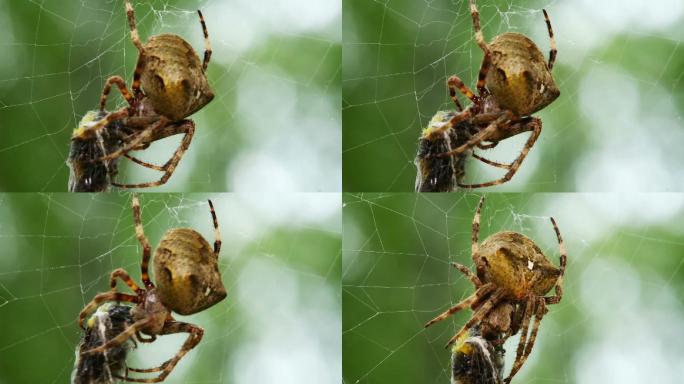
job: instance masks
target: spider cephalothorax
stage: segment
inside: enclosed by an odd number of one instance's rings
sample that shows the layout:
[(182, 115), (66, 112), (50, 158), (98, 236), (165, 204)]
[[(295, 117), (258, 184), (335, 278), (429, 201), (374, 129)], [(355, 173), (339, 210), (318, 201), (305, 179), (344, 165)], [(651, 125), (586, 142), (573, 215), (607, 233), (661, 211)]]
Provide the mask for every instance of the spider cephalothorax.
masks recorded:
[[(144, 233), (140, 217), (140, 207), (138, 199), (135, 195), (132, 202), (136, 235), (143, 248), (141, 268), (141, 276), (143, 287), (138, 286), (131, 278), (126, 271), (120, 268), (112, 272), (110, 282), (111, 291), (97, 295), (79, 314), (79, 325), (83, 328), (84, 321), (101, 303), (110, 301), (135, 303), (131, 311), (132, 318), (135, 322), (117, 335), (96, 348), (80, 352), (85, 355), (99, 354), (117, 347), (131, 339), (143, 342), (153, 342), (157, 336), (175, 333), (189, 333), (190, 335), (176, 355), (158, 367), (150, 369), (127, 368), (126, 377), (119, 377), (131, 382), (162, 382), (183, 356), (200, 342), (204, 332), (202, 328), (192, 324), (176, 321), (172, 316), (172, 312), (187, 315), (199, 312), (223, 300), (227, 294), (222, 282), (218, 266), (218, 260), (221, 244), (219, 229), (213, 205), (209, 203), (215, 231), (215, 241), (212, 249), (208, 242), (197, 232), (188, 228), (178, 228), (169, 230), (162, 239), (155, 253), (154, 264), (157, 286), (152, 282), (148, 273), (148, 266), (151, 255), (151, 247)], [(127, 376), (127, 371), (138, 372), (160, 372), (159, 376), (152, 378), (132, 378)], [(120, 293), (116, 291), (117, 279), (121, 279), (136, 295)], [(152, 337), (142, 338), (141, 333)]]
[[(544, 13), (551, 42), (551, 52), (547, 63), (538, 47), (527, 37), (518, 33), (505, 33), (494, 38), (491, 43), (487, 44), (480, 28), (480, 18), (474, 0), (469, 0), (477, 44), (485, 54), (479, 73), (476, 94), (457, 76), (451, 76), (448, 80), (449, 93), (459, 112), (438, 129), (433, 130), (427, 135), (423, 131), (423, 138), (433, 139), (452, 129), (457, 129), (464, 120), (477, 131), (460, 146), (430, 157), (461, 157), (473, 152), (473, 157), (486, 164), (508, 170), (502, 178), (493, 181), (476, 184), (467, 184), (457, 181), (456, 185), (463, 188), (474, 188), (498, 185), (511, 179), (535, 142), (541, 132), (542, 126), (541, 120), (529, 115), (542, 109), (556, 99), (560, 93), (551, 75), (557, 52), (550, 22), (546, 10)], [(499, 163), (474, 154), (473, 148), (488, 149), (495, 147), (500, 141), (523, 132), (532, 132), (519, 156), (510, 164)], [(457, 97), (458, 90), (472, 102), (464, 111)]]
[[(132, 5), (126, 0), (125, 5), (133, 43), (139, 51), (139, 55), (130, 92), (126, 87), (125, 81), (119, 76), (113, 76), (107, 79), (100, 100), (100, 112), (104, 113), (107, 99), (112, 86), (116, 86), (128, 104), (128, 106), (99, 118), (89, 129), (97, 134), (111, 129), (111, 125), (118, 120), (122, 120), (121, 125), (129, 126), (131, 119), (145, 118), (149, 123), (128, 136), (119, 148), (104, 148), (110, 150), (99, 158), (94, 158), (92, 162), (114, 161), (124, 156), (142, 166), (165, 173), (158, 181), (135, 184), (122, 184), (111, 181), (111, 185), (123, 188), (140, 188), (161, 185), (168, 181), (191, 142), (195, 129), (194, 121), (186, 118), (200, 109), (213, 99), (214, 94), (206, 78), (206, 70), (212, 53), (203, 14), (198, 10), (205, 40), (204, 60), (200, 61), (199, 57), (188, 42), (175, 34), (164, 34), (151, 37), (147, 43), (143, 45), (138, 34)], [(170, 159), (163, 165), (154, 165), (130, 156), (129, 152), (145, 148), (153, 142), (177, 134), (184, 134), (180, 145)]]
[[(475, 286), (476, 292), (427, 323), (426, 328), (442, 320), (462, 309), (471, 308), (474, 312), (473, 317), (447, 342), (447, 347), (462, 339), (472, 327), (478, 326), (483, 337), (492, 342), (499, 343), (522, 330), (513, 367), (505, 382), (509, 383), (530, 354), (535, 341), (540, 322), (548, 310), (546, 305), (559, 303), (563, 295), (562, 286), (567, 256), (563, 241), (554, 219), (551, 219), (559, 243), (560, 253), (560, 267), (555, 267), (532, 240), (520, 234), (512, 232), (499, 232), (486, 239), (482, 244), (478, 244), (480, 213), (484, 200), (482, 196), (472, 224), (472, 258), (476, 268), (476, 274), (462, 264), (452, 263), (455, 267), (465, 274)], [(544, 296), (552, 289), (555, 289), (555, 296)], [(530, 333), (530, 322), (534, 317), (534, 322)]]

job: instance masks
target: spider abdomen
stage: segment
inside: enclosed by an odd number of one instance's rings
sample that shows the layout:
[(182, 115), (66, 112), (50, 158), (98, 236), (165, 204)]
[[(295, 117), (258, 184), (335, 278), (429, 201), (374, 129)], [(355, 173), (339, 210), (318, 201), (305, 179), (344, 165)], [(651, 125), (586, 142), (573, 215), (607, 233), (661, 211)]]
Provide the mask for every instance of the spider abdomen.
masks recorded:
[(162, 302), (169, 308), (182, 315), (187, 315), (199, 312), (223, 300), (227, 294), (222, 282), (218, 266), (218, 255), (214, 254), (213, 249), (203, 236), (191, 228), (177, 228), (167, 231), (156, 250), (154, 258), (154, 269), (157, 291)]
[(561, 271), (549, 261), (538, 246), (529, 238), (516, 232), (504, 231), (495, 234), (487, 238), (480, 246), (480, 258), (483, 268), (478, 268), (480, 280), (491, 282), (508, 293), (511, 299), (522, 299), (531, 292), (539, 296), (545, 295), (555, 284)]
[(144, 67), (141, 78), (142, 86), (156, 112), (176, 121), (191, 115), (213, 99), (214, 94), (203, 71), (200, 59), (190, 44), (179, 36), (174, 34), (162, 34), (151, 37), (144, 47)]
[(542, 109), (556, 99), (560, 94), (542, 53), (533, 41), (524, 35), (517, 33), (508, 32), (497, 36), (488, 46), (491, 53), (492, 65), (486, 76), (486, 86), (496, 100), (496, 104), (501, 108), (510, 110), (518, 116), (528, 116)]

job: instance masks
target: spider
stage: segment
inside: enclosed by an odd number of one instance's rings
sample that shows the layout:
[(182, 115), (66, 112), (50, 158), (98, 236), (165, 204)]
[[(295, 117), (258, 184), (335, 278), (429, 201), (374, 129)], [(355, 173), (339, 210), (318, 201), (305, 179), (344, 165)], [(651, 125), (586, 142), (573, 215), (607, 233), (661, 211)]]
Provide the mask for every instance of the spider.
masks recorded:
[[(133, 43), (139, 51), (139, 55), (133, 78), (132, 92), (128, 92), (124, 80), (119, 76), (113, 76), (107, 79), (100, 100), (99, 110), (103, 113), (111, 87), (116, 85), (129, 106), (106, 115), (79, 134), (94, 136), (103, 130), (107, 131), (112, 123), (121, 119), (123, 126), (128, 126), (134, 117), (143, 117), (147, 119), (148, 125), (138, 129), (134, 133), (124, 137), (122, 146), (91, 162), (110, 162), (123, 156), (142, 166), (165, 173), (157, 181), (135, 184), (110, 183), (121, 188), (142, 188), (161, 185), (168, 181), (191, 142), (195, 129), (194, 121), (186, 118), (203, 107), (213, 99), (214, 95), (206, 77), (206, 71), (212, 52), (205, 22), (202, 13), (198, 10), (205, 41), (204, 58), (202, 62), (189, 43), (176, 34), (164, 34), (152, 36), (146, 44), (142, 45), (137, 31), (134, 11), (130, 1), (126, 0), (125, 5)], [(172, 157), (162, 166), (151, 164), (128, 155), (130, 151), (147, 148), (152, 142), (177, 134), (184, 134), (182, 141)]]
[(110, 349), (105, 353), (84, 355), (83, 353), (112, 339), (134, 323), (131, 313), (132, 307), (125, 305), (115, 305), (111, 303), (106, 303), (99, 307), (87, 322), (85, 331), (77, 350), (78, 356), (72, 376), (72, 384), (107, 384), (116, 382), (115, 376), (119, 376), (126, 368), (126, 358), (129, 351), (135, 346), (133, 341), (129, 339), (128, 341)]
[[(522, 34), (509, 32), (495, 37), (490, 44), (485, 42), (480, 26), (480, 18), (474, 0), (469, 0), (476, 42), (485, 54), (479, 73), (477, 85), (477, 95), (465, 85), (458, 76), (451, 76), (447, 82), (450, 95), (459, 112), (439, 128), (434, 130), (428, 138), (440, 135), (465, 121), (478, 127), (478, 132), (458, 147), (442, 153), (431, 155), (435, 157), (460, 156), (476, 147), (484, 150), (495, 147), (500, 141), (524, 132), (532, 132), (517, 158), (509, 164), (495, 162), (473, 153), (473, 157), (491, 166), (506, 169), (507, 173), (499, 179), (479, 184), (465, 184), (458, 181), (457, 186), (464, 188), (477, 188), (497, 185), (509, 181), (513, 176), (541, 133), (542, 125), (541, 120), (530, 115), (544, 108), (556, 99), (560, 94), (551, 73), (556, 57), (557, 51), (552, 28), (547, 12), (543, 10), (550, 39), (550, 55), (547, 63), (539, 49), (532, 40)], [(473, 103), (464, 110), (457, 98), (458, 90)]]
[[(141, 342), (154, 342), (156, 336), (177, 333), (189, 333), (189, 337), (175, 355), (158, 367), (147, 369), (128, 368), (127, 371), (146, 373), (161, 372), (156, 378), (146, 378), (117, 377), (130, 382), (161, 382), (168, 376), (180, 359), (200, 342), (204, 333), (203, 329), (193, 324), (176, 321), (172, 316), (172, 312), (184, 315), (194, 314), (210, 307), (224, 299), (227, 294), (218, 267), (218, 258), (221, 246), (219, 227), (212, 202), (208, 200), (215, 231), (215, 238), (213, 249), (203, 236), (191, 228), (174, 228), (166, 232), (156, 250), (153, 264), (157, 285), (152, 282), (148, 273), (148, 266), (151, 255), (151, 247), (144, 233), (140, 215), (140, 205), (137, 196), (133, 196), (132, 205), (136, 236), (143, 249), (141, 268), (143, 287), (138, 286), (124, 269), (116, 269), (111, 274), (110, 283), (111, 291), (96, 295), (79, 314), (79, 325), (83, 328), (84, 319), (105, 301), (126, 302), (135, 304), (131, 311), (134, 322), (123, 331), (98, 347), (82, 352), (81, 355), (100, 354), (116, 348), (134, 338)], [(136, 295), (127, 294), (116, 291), (117, 279), (121, 279)], [(150, 335), (145, 339), (141, 334)]]
[[(555, 267), (532, 240), (521, 234), (509, 231), (499, 232), (487, 238), (482, 244), (478, 244), (479, 225), (481, 209), (485, 200), (484, 195), (480, 201), (472, 225), (472, 258), (476, 268), (476, 274), (463, 265), (456, 263), (451, 264), (466, 275), (476, 288), (476, 292), (428, 322), (426, 328), (452, 315), (462, 309), (469, 307), (474, 311), (473, 315), (447, 344), (447, 348), (464, 336), (472, 327), (479, 325), (483, 337), (494, 342), (501, 343), (522, 329), (521, 337), (517, 349), (515, 361), (511, 371), (504, 382), (509, 383), (527, 359), (535, 342), (541, 320), (548, 311), (547, 305), (559, 303), (563, 295), (562, 284), (566, 265), (567, 253), (559, 230), (554, 219), (551, 220), (559, 244), (560, 254), (560, 268)], [(553, 287), (555, 295), (545, 296)], [(533, 316), (534, 320), (530, 333), (529, 328)]]

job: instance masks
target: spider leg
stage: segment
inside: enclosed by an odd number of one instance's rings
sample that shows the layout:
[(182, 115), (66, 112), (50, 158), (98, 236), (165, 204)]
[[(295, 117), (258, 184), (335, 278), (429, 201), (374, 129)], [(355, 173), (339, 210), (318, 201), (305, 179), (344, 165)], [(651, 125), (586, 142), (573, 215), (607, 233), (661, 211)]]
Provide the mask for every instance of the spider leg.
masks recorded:
[(118, 76), (112, 76), (107, 79), (101, 94), (100, 105), (100, 109), (102, 112), (105, 108), (105, 105), (112, 86), (112, 85), (116, 85), (125, 99), (129, 105), (133, 106), (134, 102), (134, 98), (128, 90), (127, 90), (125, 82), (122, 77)]
[(141, 54), (138, 60), (134, 71), (133, 80), (131, 87), (132, 90), (136, 99), (136, 100), (140, 100), (144, 96), (141, 87), (141, 75), (143, 71), (144, 67), (144, 56)]
[(524, 353), (526, 345), (529, 328), (529, 324), (533, 314), (536, 298), (537, 297), (531, 296), (527, 299), (524, 315), (520, 340), (517, 349), (514, 364), (509, 375), (504, 381), (505, 384), (508, 384), (521, 367), (525, 360)]
[(152, 141), (157, 130), (160, 130), (169, 123), (169, 119), (162, 117), (154, 123), (151, 127), (146, 128), (138, 134), (129, 142), (121, 148), (97, 160), (101, 161), (110, 160), (120, 157), (139, 146)]
[(79, 314), (79, 326), (84, 329), (83, 324), (84, 320), (95, 310), (99, 307), (101, 303), (106, 302), (112, 301), (117, 302), (128, 302), (136, 304), (140, 302), (139, 296), (130, 295), (117, 292), (105, 292), (97, 295), (83, 308)]
[(143, 283), (148, 289), (154, 287), (154, 285), (151, 281), (149, 276), (148, 267), (151, 254), (151, 247), (149, 242), (144, 233), (141, 217), (141, 211), (138, 197), (135, 193), (132, 197), (132, 206), (136, 236), (143, 248), (143, 254), (141, 264), (141, 274)]
[(205, 49), (203, 61), (202, 71), (205, 73), (211, 57), (212, 51), (210, 42), (208, 32), (203, 15), (199, 9), (198, 12), (200, 19), (204, 36), (205, 45)]
[(111, 290), (115, 292), (117, 278), (120, 278), (128, 287), (139, 295), (143, 294), (143, 291), (133, 280), (125, 270), (121, 268), (118, 268), (111, 273), (110, 284)]
[(555, 62), (557, 51), (556, 44), (553, 31), (549, 17), (547, 12), (544, 8), (543, 11), (548, 31), (550, 39), (550, 51), (548, 63), (548, 67), (549, 71), (551, 71)]
[(133, 6), (131, 5), (129, 0), (125, 0), (125, 5), (129, 26), (131, 33), (131, 39), (133, 43), (139, 51), (141, 55), (145, 52), (142, 44), (140, 40), (136, 25), (136, 23)]
[[(464, 152), (475, 146), (481, 141), (488, 140), (495, 135), (498, 130), (501, 129), (501, 125), (512, 117), (511, 111), (504, 111), (496, 116), (499, 116), (486, 127), (473, 136), (465, 143), (457, 148), (450, 151), (435, 155), (433, 156), (441, 157), (454, 156), (459, 155)], [(454, 126), (458, 123), (466, 119), (472, 115), (470, 108), (462, 113), (452, 118), (442, 129), (446, 130)], [(494, 118), (488, 115), (487, 118)]]
[(489, 50), (485, 41), (481, 30), (480, 21), (480, 16), (478, 11), (474, 0), (469, 0), (471, 16), (473, 20), (473, 26), (475, 34), (475, 38), (478, 45), (482, 50), (485, 54), (489, 54)]
[(162, 335), (177, 333), (188, 333), (190, 334), (178, 353), (172, 358), (163, 363), (158, 367), (147, 369), (141, 369), (129, 368), (130, 371), (147, 373), (152, 372), (162, 372), (158, 377), (146, 379), (142, 378), (134, 378), (126, 377), (125, 380), (131, 382), (152, 383), (164, 381), (171, 372), (175, 366), (185, 354), (191, 350), (199, 343), (203, 336), (203, 329), (195, 325), (187, 323), (172, 321), (165, 324), (161, 332)]
[(482, 304), (473, 315), (469, 321), (462, 327), (460, 331), (449, 340), (445, 346), (445, 349), (449, 347), (462, 337), (468, 330), (477, 324), (502, 300), (503, 296), (503, 292), (497, 291)]
[(144, 64), (144, 58), (145, 50), (140, 40), (136, 25), (134, 10), (129, 0), (125, 0), (125, 4), (128, 22), (131, 33), (131, 39), (133, 43), (139, 51), (139, 55), (134, 74), (133, 82), (131, 87), (136, 100), (139, 100), (143, 95), (140, 89), (140, 79)]
[(482, 275), (483, 270), (480, 267), (478, 262), (479, 258), (479, 248), (478, 239), (480, 224), (481, 210), (485, 200), (485, 196), (483, 195), (480, 200), (475, 214), (473, 218), (471, 234), (471, 253), (472, 259), (477, 269), (478, 275)]
[(473, 93), (471, 89), (467, 87), (459, 77), (454, 75), (449, 78), (447, 82), (448, 87), (451, 99), (454, 103), (459, 111), (464, 111), (457, 97), (457, 91), (459, 91), (474, 103), (479, 103), (477, 96)]
[[(532, 329), (529, 340), (523, 347), (523, 351), (522, 355), (516, 355), (516, 360), (508, 376), (504, 382), (508, 384), (510, 383), (513, 377), (525, 363), (531, 352), (537, 337), (539, 326), (543, 317), (548, 312), (543, 298), (534, 298), (536, 303), (536, 307)], [(518, 353), (520, 352), (520, 348), (523, 344), (522, 337), (518, 349)], [(531, 313), (529, 317), (525, 319), (529, 321), (532, 315)], [(528, 329), (524, 329), (524, 335), (526, 335)]]
[(523, 127), (527, 130), (531, 129), (532, 133), (517, 158), (511, 163), (505, 166), (508, 170), (508, 171), (502, 178), (489, 182), (477, 184), (466, 184), (458, 183), (459, 187), (468, 189), (486, 187), (501, 184), (510, 180), (517, 171), (520, 165), (527, 155), (539, 136), (542, 128), (541, 119), (533, 118)]
[(510, 169), (511, 165), (502, 163), (496, 162), (480, 156), (473, 152), (472, 157), (486, 164), (496, 167), (506, 169)]
[(465, 274), (468, 279), (474, 284), (476, 288), (479, 288), (482, 284), (482, 283), (478, 277), (467, 267), (461, 264), (452, 261), (451, 265), (455, 268), (456, 268), (464, 274)]
[(556, 295), (554, 296), (544, 298), (546, 304), (557, 304), (561, 300), (563, 293), (562, 284), (567, 262), (567, 252), (564, 243), (557, 225), (554, 219), (551, 218), (552, 223), (557, 236), (560, 252), (560, 273), (556, 281), (555, 287), (555, 291)]
[(218, 221), (216, 215), (213, 204), (211, 200), (208, 200), (209, 205), (210, 207), (210, 211), (212, 218), (215, 232), (214, 251), (215, 254), (218, 258), (218, 255), (220, 251), (222, 242), (221, 243), (221, 238)]
[[(158, 181), (135, 184), (121, 184), (112, 182), (112, 185), (122, 188), (143, 188), (165, 184), (172, 175), (181, 159), (183, 155), (187, 150), (191, 142), (195, 130), (195, 126), (193, 120), (184, 120), (179, 124), (175, 124), (164, 130), (164, 134), (170, 135), (183, 133), (185, 134), (179, 146), (171, 158), (161, 167), (154, 166), (136, 159), (134, 161), (139, 164), (147, 166), (151, 166), (160, 171), (166, 172)], [(160, 135), (153, 137), (154, 133), (149, 133), (147, 139), (148, 140), (156, 140), (160, 138)], [(153, 127), (149, 130), (156, 130), (158, 129)]]
[(137, 321), (131, 325), (119, 334), (117, 336), (96, 348), (91, 349), (82, 353), (83, 354), (93, 354), (102, 353), (111, 348), (116, 347), (122, 344), (135, 335), (141, 328), (146, 326), (150, 321), (149, 317), (141, 320)]
[(486, 50), (484, 56), (483, 60), (478, 76), (478, 81), (476, 87), (478, 91), (480, 98), (483, 98), (489, 94), (487, 88), (485, 87), (486, 83), (486, 76), (491, 66), (491, 56), (488, 50)]
[(438, 322), (443, 320), (457, 312), (465, 308), (470, 307), (477, 303), (481, 300), (487, 295), (495, 289), (494, 285), (491, 282), (482, 286), (476, 290), (473, 294), (426, 323), (424, 326), (426, 328)]
[[(164, 167), (160, 166), (143, 161), (132, 156), (128, 154), (124, 154), (124, 158), (125, 157), (139, 165), (155, 170), (160, 171), (164, 171)], [(135, 150), (139, 150), (137, 147)]]

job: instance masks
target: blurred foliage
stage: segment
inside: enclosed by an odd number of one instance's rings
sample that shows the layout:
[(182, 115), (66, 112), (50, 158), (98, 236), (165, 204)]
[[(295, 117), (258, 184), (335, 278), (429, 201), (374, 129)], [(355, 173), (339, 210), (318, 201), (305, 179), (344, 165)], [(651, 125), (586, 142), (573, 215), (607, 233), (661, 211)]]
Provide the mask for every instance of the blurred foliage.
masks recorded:
[[(330, 343), (333, 355), (322, 349), (318, 349), (318, 360), (334, 365), (338, 360), (340, 331), (332, 320), (326, 325), (331, 330), (322, 335), (309, 324), (312, 307), (331, 320), (340, 316), (339, 288), (340, 282), (340, 212), (330, 211), (331, 199), (339, 205), (339, 197), (290, 196), (272, 200), (292, 207), (303, 203), (311, 211), (328, 205), (326, 214), (302, 218), (297, 215), (278, 217), (278, 210), (256, 209), (241, 195), (145, 194), (141, 198), (143, 227), (150, 242), (154, 248), (168, 229), (176, 227), (192, 227), (213, 243), (213, 228), (206, 198), (211, 198), (216, 208), (223, 244), (219, 259), (220, 269), (228, 294), (227, 298), (209, 309), (187, 317), (174, 315), (178, 319), (196, 324), (205, 329), (203, 341), (182, 360), (165, 383), (191, 382), (222, 383), (248, 382), (239, 378), (246, 375), (234, 369), (246, 353), (255, 361), (260, 358), (259, 353), (248, 353), (268, 331), (262, 328), (264, 323), (275, 329), (296, 324), (311, 330), (311, 340), (299, 340), (302, 346), (313, 342)], [(0, 340), (0, 383), (67, 383), (76, 357), (74, 353), (81, 333), (77, 321), (78, 312), (97, 294), (109, 290), (109, 273), (121, 266), (140, 284), (141, 249), (134, 233), (130, 196), (126, 194), (5, 194), (0, 196), (0, 232), (4, 245), (0, 265), (0, 321), (4, 327)], [(129, 357), (130, 367), (149, 368), (170, 358), (187, 335), (162, 336), (153, 344), (141, 344)], [(266, 305), (269, 317), (254, 318)], [(276, 337), (268, 343), (281, 342), (288, 349), (286, 338)], [(128, 293), (128, 288), (119, 281), (118, 290)], [(260, 368), (264, 375), (269, 375), (269, 369)]]
[[(276, 172), (263, 159), (292, 168), (288, 177), (295, 178), (293, 191), (335, 191), (340, 189), (340, 68), (339, 16), (329, 23), (304, 30), (286, 25), (255, 21), (256, 7), (213, 0), (133, 0), (139, 33), (143, 42), (154, 34), (175, 33), (189, 41), (201, 58), (204, 46), (196, 9), (203, 9), (213, 50), (207, 74), (216, 96), (212, 102), (190, 117), (198, 125), (192, 144), (169, 183), (152, 191), (236, 191), (253, 172), (263, 179)], [(0, 0), (0, 6), (5, 57), (0, 66), (0, 118), (3, 135), (0, 148), (0, 191), (67, 191), (67, 158), (71, 133), (86, 112), (97, 107), (106, 77), (120, 74), (130, 86), (138, 54), (131, 41), (123, 0), (45, 1), (36, 2)], [(180, 141), (180, 136), (158, 142), (139, 154), (144, 159), (162, 164), (170, 157)], [(122, 160), (121, 179), (137, 182), (156, 180), (162, 175)], [(296, 163), (310, 164), (315, 156), (320, 157), (318, 165), (327, 177), (297, 176)], [(113, 110), (125, 105), (117, 89), (113, 89), (106, 108)], [(310, 141), (299, 144), (304, 150), (289, 143), (301, 136)], [(329, 0), (327, 7), (337, 6), (335, 0)], [(240, 45), (251, 39), (251, 46)]]
[[(632, 372), (634, 380), (674, 384), (680, 380), (681, 341), (684, 335), (679, 325), (684, 318), (684, 273), (681, 256), (684, 252), (682, 196), (664, 195), (618, 198), (609, 195), (581, 194), (505, 194), (488, 194), (481, 216), (480, 242), (498, 231), (511, 230), (524, 234), (535, 241), (553, 264), (558, 265), (558, 247), (549, 216), (556, 218), (568, 251), (568, 263), (564, 283), (564, 297), (558, 305), (551, 305), (541, 324), (537, 341), (530, 357), (513, 383), (618, 383), (626, 371)], [(480, 195), (471, 194), (390, 194), (367, 193), (344, 195), (343, 254), (343, 375), (345, 383), (448, 383), (450, 376), (450, 353), (443, 347), (473, 313), (465, 310), (427, 329), (422, 328), (426, 322), (474, 292), (473, 285), (448, 263), (458, 262), (472, 268), (471, 251), (471, 224)], [(512, 337), (506, 345), (506, 376), (514, 360), (518, 337)], [(664, 369), (642, 369), (652, 364)], [(599, 216), (589, 219), (591, 213)]]
[[(626, 23), (616, 31), (609, 30), (634, 13), (635, 3), (601, 3), (602, 13), (581, 14), (591, 9), (588, 2), (554, 2), (534, 0), (478, 0), (483, 32), (487, 41), (504, 32), (520, 32), (532, 37), (544, 55), (548, 56), (549, 42), (541, 9), (546, 8), (549, 12), (558, 46), (558, 57), (552, 74), (561, 91), (561, 97), (536, 115), (542, 119), (544, 126), (541, 136), (513, 179), (506, 184), (489, 188), (498, 191), (600, 191), (616, 189), (609, 184), (607, 175), (590, 178), (584, 170), (592, 167), (591, 151), (604, 145), (610, 132), (621, 136), (616, 139), (637, 141), (629, 146), (616, 144), (615, 158), (633, 157), (638, 150), (667, 151), (668, 155), (662, 162), (663, 182), (640, 187), (656, 191), (681, 190), (666, 183), (666, 177), (679, 179), (679, 169), (684, 162), (684, 157), (664, 148), (673, 140), (679, 140), (671, 131), (654, 129), (648, 122), (635, 121), (630, 114), (666, 119), (681, 128), (681, 113), (684, 109), (684, 84), (681, 80), (684, 66), (681, 20), (653, 31)], [(413, 163), (420, 133), (438, 110), (456, 109), (449, 98), (446, 83), (449, 76), (457, 75), (470, 87), (474, 89), (483, 54), (474, 41), (472, 23), (467, 0), (439, 0), (429, 1), (395, 0), (385, 1), (345, 0), (343, 4), (343, 187), (345, 191), (387, 191), (404, 192), (413, 191), (416, 169)], [(620, 74), (633, 83), (641, 94), (641, 106), (618, 100), (599, 97), (588, 104), (599, 104), (608, 121), (597, 121), (580, 108), (584, 81), (593, 72), (611, 82), (602, 71)], [(528, 134), (507, 140), (487, 154), (495, 160), (512, 160), (519, 153)], [(501, 177), (504, 172), (471, 160), (467, 168), (466, 180), (485, 181)], [(670, 111), (653, 97), (663, 90), (676, 112)], [(649, 4), (661, 18), (668, 12), (666, 3)], [(662, 143), (654, 143), (636, 138), (645, 131), (661, 139)], [(624, 167), (625, 177), (640, 178), (639, 170)], [(461, 104), (468, 100), (460, 96)]]

